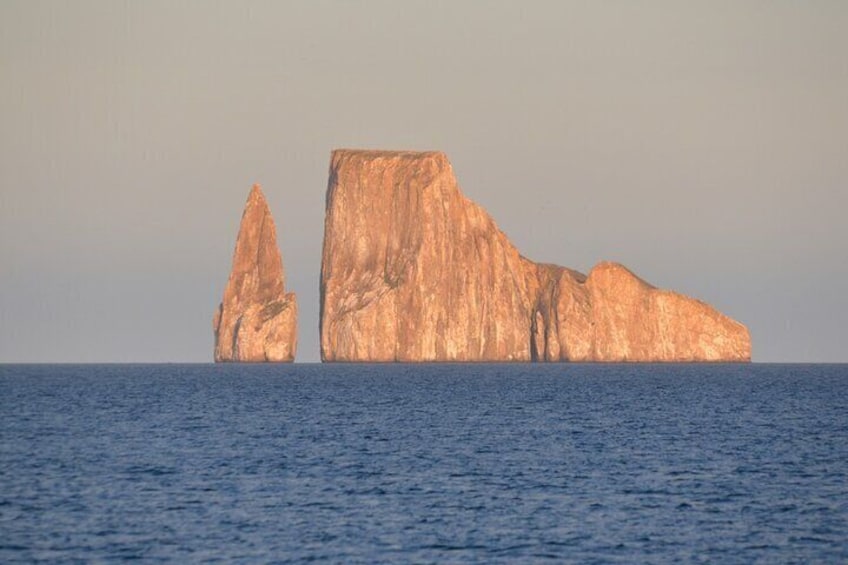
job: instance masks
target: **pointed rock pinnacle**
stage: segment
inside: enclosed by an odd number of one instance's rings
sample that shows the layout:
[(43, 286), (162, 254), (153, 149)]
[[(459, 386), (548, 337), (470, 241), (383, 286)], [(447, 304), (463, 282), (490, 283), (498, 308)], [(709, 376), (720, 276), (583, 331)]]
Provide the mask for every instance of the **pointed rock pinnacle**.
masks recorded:
[(224, 294), (213, 321), (215, 340), (214, 358), (216, 362), (291, 362), (295, 356), (297, 336), (297, 305), (294, 293), (285, 293), (285, 275), (280, 252), (277, 245), (275, 225), (260, 185), (254, 184), (245, 206), (236, 243), (231, 272)]

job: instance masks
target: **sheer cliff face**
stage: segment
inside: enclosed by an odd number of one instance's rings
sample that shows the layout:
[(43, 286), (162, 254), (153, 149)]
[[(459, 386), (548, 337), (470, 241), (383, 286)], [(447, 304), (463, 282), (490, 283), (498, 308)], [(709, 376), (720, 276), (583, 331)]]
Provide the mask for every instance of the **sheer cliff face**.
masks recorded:
[(216, 312), (213, 323), (215, 338), (214, 358), (216, 362), (278, 362), (293, 361), (296, 349), (297, 328), (297, 305), (294, 293), (285, 293), (285, 278), (280, 251), (277, 245), (275, 225), (266, 201), (259, 186), (254, 184), (246, 203), (236, 243), (232, 268), (222, 301)]
[(322, 270), (321, 348), (324, 361), (450, 361), (530, 359), (528, 284), (522, 266), (525, 262), (483, 209), (461, 196), (447, 158), (442, 153), (334, 151), (328, 190)]
[(601, 263), (588, 276), (556, 265), (536, 264), (523, 258), (481, 208), (461, 195), (446, 155), (436, 152), (426, 153), (340, 150), (333, 153), (330, 169), (321, 282), (321, 353), (324, 361), (739, 361), (751, 359), (747, 329), (703, 303), (649, 286), (620, 265)]

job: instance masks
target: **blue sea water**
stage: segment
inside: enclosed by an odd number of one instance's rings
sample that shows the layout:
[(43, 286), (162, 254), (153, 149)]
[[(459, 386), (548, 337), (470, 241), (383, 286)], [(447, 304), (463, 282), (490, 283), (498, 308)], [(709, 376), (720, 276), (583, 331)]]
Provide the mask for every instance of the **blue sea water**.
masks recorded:
[(848, 562), (848, 365), (292, 365), (0, 365), (0, 562), (88, 562), (139, 559), (145, 562), (460, 562), (785, 563)]

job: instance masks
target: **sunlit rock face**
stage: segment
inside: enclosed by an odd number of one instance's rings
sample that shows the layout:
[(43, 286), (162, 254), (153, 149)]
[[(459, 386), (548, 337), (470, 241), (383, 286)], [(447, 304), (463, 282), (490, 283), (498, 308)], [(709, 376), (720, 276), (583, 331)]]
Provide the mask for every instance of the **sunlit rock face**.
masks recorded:
[(721, 313), (707, 304), (674, 292), (655, 288), (642, 280), (620, 264), (603, 262), (594, 267), (587, 276), (564, 269), (544, 287), (535, 317), (542, 320), (534, 328), (534, 359), (547, 361), (660, 362), (750, 362), (751, 352), (750, 336), (746, 327)]
[(280, 252), (276, 240), (276, 228), (265, 198), (259, 185), (254, 185), (246, 203), (236, 243), (231, 273), (222, 301), (215, 314), (213, 324), (215, 339), (214, 358), (216, 362), (292, 362), (295, 356), (297, 341), (297, 305), (294, 293), (285, 293), (285, 275)]
[(447, 157), (441, 152), (409, 152), (338, 150), (333, 153), (330, 166), (321, 279), (321, 354), (324, 361), (388, 362), (469, 361), (750, 361), (750, 340), (746, 328), (703, 303), (672, 292), (655, 289), (618, 264), (600, 263), (587, 276), (564, 267), (535, 263), (521, 256), (484, 210), (461, 194)]

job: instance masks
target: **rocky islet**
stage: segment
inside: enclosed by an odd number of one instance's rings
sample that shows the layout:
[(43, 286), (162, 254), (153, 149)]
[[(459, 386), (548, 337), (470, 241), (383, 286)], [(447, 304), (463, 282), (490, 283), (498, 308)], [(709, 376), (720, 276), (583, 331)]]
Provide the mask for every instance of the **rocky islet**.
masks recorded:
[[(640, 362), (750, 362), (751, 344), (747, 328), (704, 302), (648, 284), (620, 264), (601, 262), (586, 275), (558, 265), (536, 263), (522, 256), (483, 208), (462, 195), (447, 156), (441, 152), (338, 150), (332, 152), (327, 192), (320, 288), (320, 345), (322, 362), (507, 362), (511, 361)], [(274, 223), (259, 185), (252, 189), (244, 210), (229, 281), (214, 320), (216, 361), (293, 361), (297, 340), (297, 304), (293, 293), (285, 293), (285, 278)]]
[(746, 327), (702, 302), (674, 292), (654, 288), (620, 265), (603, 261), (587, 275), (561, 266), (535, 263), (522, 256), (484, 210), (461, 193), (448, 158), (442, 152), (415, 152), (336, 150), (331, 157), (322, 263), (320, 338), (322, 360), (341, 362), (543, 361), (630, 362), (750, 361), (750, 337)]
[(246, 202), (237, 238), (229, 279), (224, 292), (223, 299), (214, 316), (213, 325), (215, 339), (214, 358), (215, 362), (290, 362), (294, 360), (297, 343), (297, 303), (294, 293), (285, 293), (285, 274), (280, 251), (276, 239), (276, 227), (260, 185), (254, 185)]

